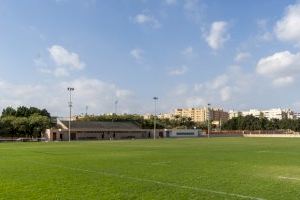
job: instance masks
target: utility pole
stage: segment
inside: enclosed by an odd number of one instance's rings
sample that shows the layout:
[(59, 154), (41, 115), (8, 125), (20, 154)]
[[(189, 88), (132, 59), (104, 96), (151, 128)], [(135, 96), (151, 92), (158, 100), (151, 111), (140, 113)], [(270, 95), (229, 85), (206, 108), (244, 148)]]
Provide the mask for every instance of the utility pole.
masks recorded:
[(74, 88), (70, 87), (67, 88), (67, 89), (69, 92), (69, 129), (68, 129), (69, 143), (71, 140), (71, 125), (72, 109), (72, 91), (74, 91)]
[(154, 124), (153, 137), (154, 141), (156, 138), (156, 117), (157, 107), (157, 103), (158, 97), (153, 97), (154, 103)]

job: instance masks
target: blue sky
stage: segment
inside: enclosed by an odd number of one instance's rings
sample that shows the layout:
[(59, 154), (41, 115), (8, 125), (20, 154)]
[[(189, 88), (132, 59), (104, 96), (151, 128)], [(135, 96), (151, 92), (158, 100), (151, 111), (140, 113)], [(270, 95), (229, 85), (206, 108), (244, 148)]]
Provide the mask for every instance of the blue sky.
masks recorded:
[(229, 109), (241, 110), (253, 108), (270, 108), (274, 107), (291, 108), (300, 111), (300, 94), (296, 92), (300, 85), (298, 79), (300, 72), (300, 2), (288, 0), (242, 0), (112, 0), (108, 1), (92, 0), (30, 0), (24, 1), (0, 0), (0, 107), (23, 105), (45, 107), (54, 115), (66, 115), (68, 111), (67, 105), (68, 95), (66, 89), (69, 85), (74, 87), (74, 111), (78, 114), (85, 112), (85, 106), (89, 105), (89, 113), (98, 113), (113, 112), (115, 99), (119, 101), (118, 106), (119, 112), (136, 113), (153, 113), (153, 96), (159, 96), (159, 112), (167, 112), (179, 107), (203, 106), (209, 102), (214, 106)]

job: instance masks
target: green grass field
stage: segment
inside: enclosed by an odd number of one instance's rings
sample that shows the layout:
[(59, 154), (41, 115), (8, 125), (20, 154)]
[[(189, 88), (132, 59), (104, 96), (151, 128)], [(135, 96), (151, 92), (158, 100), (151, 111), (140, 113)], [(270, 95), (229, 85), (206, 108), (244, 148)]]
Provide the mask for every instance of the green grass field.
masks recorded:
[(39, 199), (43, 200), (52, 199), (176, 199), (300, 199), (300, 139), (260, 138), (198, 138), (196, 139), (179, 139), (116, 141), (37, 143), (0, 143), (0, 199)]

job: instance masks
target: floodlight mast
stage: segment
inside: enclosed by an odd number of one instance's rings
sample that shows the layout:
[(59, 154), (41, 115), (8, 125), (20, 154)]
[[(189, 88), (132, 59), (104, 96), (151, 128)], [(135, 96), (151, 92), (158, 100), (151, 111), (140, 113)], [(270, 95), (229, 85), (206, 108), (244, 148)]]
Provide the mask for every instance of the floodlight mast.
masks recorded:
[(116, 99), (114, 103), (115, 109), (114, 107), (115, 111), (114, 109), (115, 112), (115, 115), (117, 115), (118, 109), (118, 105), (119, 101), (117, 100)]
[(212, 104), (208, 103), (207, 106), (207, 117), (208, 125), (207, 123), (208, 129), (208, 133), (207, 131), (208, 135), (208, 139), (210, 136), (210, 105)]
[(154, 103), (154, 122), (153, 137), (154, 141), (156, 138), (156, 117), (157, 113), (156, 115), (157, 109), (157, 103), (158, 97), (153, 97)]
[(85, 116), (88, 116), (88, 105), (86, 105), (85, 109), (86, 113), (85, 111)]
[(72, 109), (72, 91), (74, 91), (74, 88), (72, 87), (68, 87), (67, 89), (69, 92), (69, 122), (68, 135), (69, 143), (71, 140), (71, 125)]

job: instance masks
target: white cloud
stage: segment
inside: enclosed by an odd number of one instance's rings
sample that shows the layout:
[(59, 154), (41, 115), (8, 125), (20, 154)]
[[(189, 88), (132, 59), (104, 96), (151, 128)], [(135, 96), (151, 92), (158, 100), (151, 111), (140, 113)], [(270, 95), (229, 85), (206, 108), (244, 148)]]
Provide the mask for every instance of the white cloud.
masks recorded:
[(228, 33), (228, 23), (224, 21), (216, 21), (211, 24), (210, 32), (209, 33), (205, 38), (208, 44), (212, 49), (216, 50), (221, 48), (224, 44), (230, 37), (230, 36)]
[(149, 14), (145, 13), (139, 13), (141, 14), (137, 14), (133, 19), (133, 22), (141, 25), (149, 25), (154, 28), (159, 28), (161, 27), (161, 23), (153, 16)]
[[(230, 75), (226, 74), (223, 74), (219, 75), (212, 80), (205, 83), (205, 90), (212, 92), (215, 96), (219, 95), (222, 101), (227, 101), (231, 98), (231, 94), (232, 90), (230, 84)], [(232, 77), (231, 78), (232, 80)]]
[(203, 3), (198, 0), (184, 0), (184, 6), (183, 4), (184, 11), (188, 19), (190, 19), (195, 22), (198, 23), (202, 21), (204, 17), (205, 7)]
[(184, 3), (184, 9), (191, 11), (192, 10), (196, 8), (199, 3), (199, 0), (185, 0)]
[(204, 84), (200, 83), (196, 83), (197, 84), (194, 84), (193, 90), (196, 92), (200, 92), (203, 88), (204, 90)]
[(262, 33), (262, 34), (258, 36), (258, 39), (262, 41), (271, 41), (273, 38), (273, 34), (270, 32), (266, 32)]
[(294, 78), (290, 76), (285, 76), (287, 77), (283, 77), (277, 78), (272, 81), (273, 85), (280, 87), (281, 86), (286, 86), (292, 84), (294, 82)]
[(77, 53), (69, 52), (68, 50), (61, 46), (57, 45), (54, 45), (47, 49), (47, 50), (49, 54), (49, 59), (45, 59), (40, 55), (36, 58), (33, 61), (39, 72), (46, 74), (55, 75), (53, 76), (60, 77), (69, 76), (71, 72), (72, 71), (76, 71), (81, 70), (85, 67), (85, 63), (81, 61), (78, 54)]
[(293, 54), (288, 51), (284, 51), (282, 52), (278, 52), (273, 54), (273, 55), (266, 57), (260, 59), (256, 67), (256, 72), (261, 75), (272, 78), (273, 80), (273, 84), (276, 86), (281, 86), (293, 83), (294, 81), (295, 76), (299, 76), (300, 74), (300, 53)]
[(202, 98), (197, 96), (192, 96), (194, 97), (188, 97), (186, 100), (185, 105), (188, 107), (193, 107), (204, 106), (206, 103), (205, 99)]
[(51, 57), (55, 63), (59, 66), (66, 66), (72, 69), (82, 69), (85, 67), (85, 63), (81, 61), (78, 54), (73, 52), (69, 52), (68, 50), (61, 46), (57, 45), (54, 45), (48, 49), (49, 52)]
[(265, 30), (267, 28), (268, 20), (266, 19), (258, 19), (256, 23), (257, 23), (258, 28), (261, 29)]
[(235, 62), (242, 62), (246, 60), (251, 57), (251, 54), (247, 52), (240, 52), (236, 55), (235, 60)]
[(231, 88), (228, 86), (225, 87), (220, 90), (220, 92), (221, 100), (224, 101), (229, 101), (227, 100), (231, 99)]
[(67, 69), (62, 67), (60, 67), (56, 68), (52, 73), (57, 77), (60, 77), (69, 76), (69, 73)]
[(187, 66), (184, 65), (179, 68), (173, 69), (170, 71), (169, 70), (169, 75), (178, 76), (178, 75), (182, 75), (186, 73), (188, 69)]
[(210, 85), (207, 87), (211, 87), (213, 89), (219, 89), (221, 87), (225, 86), (229, 80), (228, 76), (226, 74), (222, 74), (222, 75), (217, 76), (215, 79), (208, 83), (206, 84)]
[(5, 81), (0, 81), (0, 93), (1, 97), (0, 102), (0, 109), (9, 106), (17, 107), (22, 105), (39, 107), (41, 108), (45, 108), (50, 111), (52, 115), (62, 116), (66, 116), (68, 112), (67, 101), (68, 103), (68, 98), (67, 87), (71, 86), (75, 88), (73, 95), (74, 110), (74, 114), (84, 113), (85, 107), (88, 104), (90, 113), (98, 114), (103, 113), (113, 112), (113, 102), (117, 99), (120, 101), (118, 110), (121, 112), (138, 112), (140, 109), (139, 104), (135, 102), (134, 94), (132, 91), (121, 88), (114, 84), (95, 79), (81, 78), (65, 82), (59, 82), (52, 84), (39, 84), (35, 85), (31, 84), (15, 84)]
[[(296, 95), (289, 96), (291, 93), (295, 93), (295, 87), (288, 87), (283, 90), (277, 88), (280, 87), (287, 86), (295, 83), (299, 76), (294, 76), (284, 75), (272, 77), (268, 81), (254, 72), (243, 70), (244, 68), (240, 66), (230, 66), (228, 70), (221, 74), (211, 79), (193, 84), (186, 84), (182, 93), (177, 94), (173, 93), (168, 93), (168, 107), (175, 108), (197, 106), (205, 106), (208, 102), (212, 104), (213, 107), (222, 107), (228, 110), (232, 109), (237, 110), (241, 110), (253, 108), (285, 107), (293, 102), (299, 102)], [(175, 85), (176, 88), (180, 87)], [(288, 96), (289, 98), (284, 98)], [(299, 107), (297, 107), (298, 111)]]
[(177, 0), (164, 0), (164, 2), (168, 5), (175, 5), (177, 2)]
[(259, 19), (257, 22), (258, 29), (258, 33), (257, 38), (259, 41), (263, 41), (267, 42), (272, 40), (273, 38), (273, 36), (272, 32), (269, 31), (270, 27), (269, 29), (269, 21), (266, 19)]
[(136, 48), (134, 50), (133, 48), (130, 52), (130, 54), (137, 62), (141, 62), (143, 59), (144, 51), (142, 49)]
[(47, 68), (48, 65), (39, 54), (37, 57), (37, 59), (36, 57), (33, 61), (35, 65), (41, 68)]
[(176, 86), (175, 86), (174, 90), (171, 91), (171, 95), (177, 96), (181, 96), (185, 95), (188, 91), (189, 89), (187, 85), (185, 84), (180, 84)]
[(300, 25), (299, 27), (300, 21), (300, 4), (295, 4), (287, 7), (285, 11), (283, 18), (278, 21), (277, 22), (275, 28), (274, 28), (277, 38), (283, 41), (294, 42), (296, 42), (299, 46), (300, 42)]
[(256, 68), (257, 73), (261, 74), (262, 75), (274, 77), (278, 76), (287, 75), (292, 75), (295, 73), (300, 72), (300, 53), (293, 54), (288, 51), (284, 51), (280, 52), (277, 52), (270, 56), (262, 58), (259, 61)]
[(52, 70), (46, 67), (45, 68), (43, 67), (39, 67), (38, 65), (38, 71), (44, 74), (54, 74)]
[(194, 83), (193, 85), (181, 84), (177, 85), (173, 91), (169, 94), (169, 106), (174, 108), (179, 107), (203, 106), (210, 102), (215, 106), (219, 104), (222, 108), (224, 105), (231, 106), (236, 103), (238, 107), (239, 106), (250, 100), (249, 99), (249, 94), (254, 94), (253, 90), (257, 91), (256, 86), (257, 82), (255, 74), (249, 74), (244, 72), (241, 67), (237, 66), (231, 66), (226, 72), (217, 76), (210, 80), (198, 83)]
[(194, 56), (195, 52), (194, 54), (194, 50), (192, 46), (189, 46), (185, 48), (181, 53), (183, 55), (187, 57), (191, 57)]

